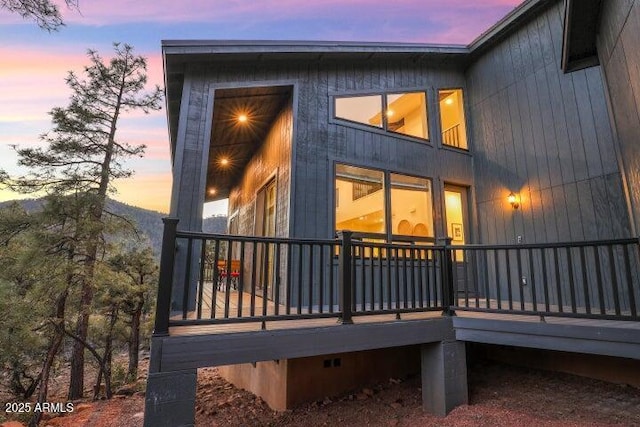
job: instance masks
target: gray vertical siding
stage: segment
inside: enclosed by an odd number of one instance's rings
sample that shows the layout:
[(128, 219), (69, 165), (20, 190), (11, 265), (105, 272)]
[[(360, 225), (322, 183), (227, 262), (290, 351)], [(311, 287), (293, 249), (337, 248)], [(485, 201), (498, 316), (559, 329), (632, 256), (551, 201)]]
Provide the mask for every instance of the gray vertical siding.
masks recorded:
[[(565, 75), (560, 70), (562, 38), (562, 2), (557, 2), (484, 53), (467, 69), (466, 76), (471, 116), (470, 125), (474, 156), (476, 197), (480, 237), (483, 243), (515, 243), (517, 235), (529, 243), (626, 237), (630, 231), (622, 180), (613, 148), (613, 135), (608, 114), (604, 87), (600, 68), (596, 67)], [(519, 193), (522, 200), (521, 209), (513, 211), (505, 199), (511, 191)]]
[[(211, 127), (212, 102), (207, 84), (199, 70), (191, 68), (185, 74), (185, 81), (182, 102), (188, 106), (186, 113), (180, 117), (177, 136), (176, 155), (173, 166), (173, 183), (171, 204), (170, 209), (171, 215), (179, 219), (178, 230), (201, 230), (202, 224), (202, 212), (205, 194), (207, 161), (209, 150), (209, 136), (211, 132)], [(177, 260), (174, 272), (174, 283), (184, 283), (187, 254), (187, 245), (185, 241), (177, 241)], [(172, 310), (181, 310), (184, 292), (184, 287), (177, 286), (172, 289)], [(189, 294), (195, 295), (196, 285), (196, 278), (192, 276)], [(192, 270), (197, 270), (197, 257), (192, 257)], [(189, 309), (193, 309), (196, 300), (191, 299), (189, 303)], [(200, 249), (196, 244), (193, 249), (197, 253)]]
[(640, 227), (640, 35), (640, 2), (636, 0), (603, 1), (597, 46), (600, 59), (604, 72), (609, 93), (609, 99), (617, 133), (620, 160), (624, 173), (631, 214), (633, 216), (636, 235)]
[[(442, 88), (465, 88), (465, 77), (461, 69), (440, 60), (395, 61), (370, 59), (354, 61), (331, 60), (242, 62), (196, 66), (199, 77), (192, 82), (199, 97), (216, 87), (288, 84), (295, 85), (295, 103), (288, 111), (287, 127), (293, 147), (283, 138), (271, 145), (279, 151), (279, 160), (269, 166), (278, 167), (278, 234), (299, 237), (331, 237), (334, 231), (333, 170), (336, 161), (433, 178), (434, 219), (438, 236), (443, 236), (441, 191), (445, 182), (469, 186), (473, 183), (472, 158), (470, 154), (441, 148), (437, 89)], [(430, 142), (423, 142), (346, 125), (332, 119), (332, 97), (337, 94), (399, 91), (425, 90), (428, 97)], [(239, 233), (253, 233), (254, 211), (250, 193), (254, 194), (259, 189), (247, 184), (248, 176), (255, 173), (250, 166), (241, 185), (242, 201), (230, 201), (230, 214), (239, 209)], [(202, 104), (190, 103), (187, 118), (203, 115)], [(193, 132), (199, 124), (192, 120), (187, 123), (188, 131)], [(282, 124), (277, 122), (271, 130), (277, 133)], [(256, 154), (256, 160), (266, 155), (264, 151)]]
[(238, 211), (238, 234), (245, 235), (260, 235), (262, 230), (255, 230), (255, 200), (258, 192), (272, 177), (276, 182), (276, 236), (283, 237), (288, 236), (290, 183), (292, 120), (292, 107), (290, 101), (277, 116), (262, 145), (249, 162), (239, 184), (231, 193), (229, 203), (229, 211), (233, 213)]
[(178, 132), (176, 155), (173, 167), (173, 179), (172, 197), (170, 210), (172, 215), (180, 219), (178, 226), (180, 230), (200, 230), (202, 222), (202, 206), (204, 202), (205, 181), (209, 144), (210, 125), (211, 103), (208, 85), (198, 69), (189, 69), (185, 77), (185, 89), (182, 102), (188, 106), (186, 113), (180, 117)]

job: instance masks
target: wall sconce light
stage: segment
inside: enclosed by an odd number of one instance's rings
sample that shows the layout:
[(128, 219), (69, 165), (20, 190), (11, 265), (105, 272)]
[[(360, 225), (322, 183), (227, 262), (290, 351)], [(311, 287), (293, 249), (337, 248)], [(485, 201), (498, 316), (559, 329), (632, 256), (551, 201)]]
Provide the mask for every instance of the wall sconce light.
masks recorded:
[(507, 199), (509, 203), (512, 207), (514, 209), (518, 209), (520, 205), (520, 197), (512, 192), (507, 196)]

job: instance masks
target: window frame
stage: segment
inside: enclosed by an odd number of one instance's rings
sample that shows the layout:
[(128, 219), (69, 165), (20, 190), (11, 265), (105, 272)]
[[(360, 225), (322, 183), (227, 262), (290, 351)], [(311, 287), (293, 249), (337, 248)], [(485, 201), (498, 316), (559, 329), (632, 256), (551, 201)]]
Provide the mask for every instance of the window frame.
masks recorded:
[[(334, 190), (332, 194), (333, 199), (331, 215), (332, 220), (331, 227), (334, 235), (339, 231), (336, 227), (336, 211), (337, 207), (336, 188), (337, 169), (338, 165), (350, 166), (380, 172), (383, 174), (383, 204), (385, 229), (384, 233), (376, 233), (364, 232), (352, 230), (358, 237), (374, 239), (380, 239), (387, 243), (436, 243), (436, 238), (435, 228), (436, 218), (434, 192), (434, 181), (433, 177), (424, 176), (375, 167), (335, 160), (333, 163), (333, 175), (331, 188)], [(427, 237), (421, 237), (409, 235), (393, 234), (392, 230), (391, 195), (391, 174), (400, 175), (419, 179), (423, 179), (429, 182), (429, 190), (431, 202), (431, 225), (433, 232), (433, 236)]]
[[(460, 86), (447, 86), (436, 88), (435, 96), (437, 107), (438, 132), (439, 134), (438, 139), (440, 142), (440, 148), (457, 152), (470, 153), (471, 149), (471, 145), (469, 135), (468, 117), (467, 104), (465, 97), (466, 88)], [(462, 110), (464, 115), (463, 120), (464, 118), (466, 144), (466, 148), (458, 147), (444, 143), (442, 135), (443, 131), (442, 120), (442, 115), (439, 97), (440, 92), (445, 91), (455, 91), (458, 90), (462, 92)]]
[[(430, 98), (428, 89), (420, 88), (400, 88), (398, 89), (389, 89), (384, 91), (368, 92), (346, 92), (330, 94), (330, 122), (384, 135), (421, 143), (431, 145), (432, 141), (431, 136), (432, 133), (430, 115)], [(420, 93), (424, 95), (424, 101), (427, 138), (424, 138), (388, 129), (389, 122), (387, 116), (388, 104), (387, 95), (413, 94), (411, 93)], [(336, 116), (336, 103), (338, 99), (343, 98), (366, 97), (369, 96), (381, 96), (381, 105), (382, 125), (381, 127)]]

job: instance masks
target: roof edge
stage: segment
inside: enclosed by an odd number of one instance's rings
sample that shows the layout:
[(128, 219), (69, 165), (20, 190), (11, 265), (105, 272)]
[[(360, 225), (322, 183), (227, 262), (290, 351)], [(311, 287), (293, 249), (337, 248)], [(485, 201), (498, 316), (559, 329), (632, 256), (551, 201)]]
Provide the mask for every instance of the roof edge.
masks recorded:
[(416, 54), (425, 53), (437, 53), (464, 54), (469, 52), (468, 46), (453, 44), (435, 44), (379, 42), (334, 41), (276, 40), (161, 40), (162, 51), (166, 54), (209, 54), (260, 53), (264, 54), (287, 53), (293, 54), (302, 53), (412, 53)]
[(481, 34), (467, 46), (472, 54), (482, 50), (488, 47), (512, 30), (517, 27), (519, 23), (529, 16), (535, 13), (540, 9), (559, 0), (526, 0), (514, 9), (492, 26)]

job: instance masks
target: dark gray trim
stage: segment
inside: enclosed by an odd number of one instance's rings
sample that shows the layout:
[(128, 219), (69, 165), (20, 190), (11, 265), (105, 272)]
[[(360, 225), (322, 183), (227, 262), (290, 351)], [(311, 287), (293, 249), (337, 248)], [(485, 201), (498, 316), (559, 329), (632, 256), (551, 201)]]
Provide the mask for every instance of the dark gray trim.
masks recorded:
[(424, 53), (429, 54), (467, 54), (469, 50), (465, 45), (382, 42), (330, 41), (289, 41), (267, 40), (162, 40), (161, 43), (164, 55), (223, 54), (243, 53), (266, 54), (282, 53), (295, 54), (313, 53), (322, 54), (340, 53), (395, 54), (403, 53), (408, 54)]
[(160, 369), (164, 372), (204, 367), (313, 356), (428, 343), (453, 339), (453, 331), (449, 317), (424, 320), (415, 320), (345, 325), (289, 330), (269, 330), (252, 332), (188, 336), (173, 336), (153, 339), (162, 340)]
[(287, 224), (288, 226), (287, 237), (294, 237), (295, 224), (296, 200), (296, 184), (297, 174), (294, 173), (294, 167), (297, 163), (297, 147), (298, 117), (299, 91), (299, 83), (292, 83), (292, 101), (291, 99), (292, 117), (291, 144), (291, 153), (289, 169), (289, 200), (288, 204), (289, 208)]
[[(185, 148), (185, 143), (188, 114), (180, 114), (178, 121), (177, 141), (171, 141), (176, 143), (173, 151), (172, 180), (172, 188), (170, 206), (170, 216), (178, 217), (178, 203), (182, 178), (183, 160)], [(184, 79), (181, 103), (182, 106), (188, 106), (190, 96), (192, 75), (187, 72)]]
[(587, 325), (576, 325), (496, 319), (486, 319), (455, 317), (453, 323), (457, 340), (482, 343), (534, 348), (581, 353), (595, 354), (636, 359), (640, 359), (640, 329), (618, 327)]
[(199, 229), (202, 230), (202, 223), (204, 203), (206, 202), (207, 182), (209, 159), (209, 154), (211, 143), (206, 141), (209, 139), (212, 131), (213, 123), (214, 93), (214, 89), (210, 88), (208, 93), (209, 97), (206, 107), (206, 118), (204, 134), (200, 135), (204, 138), (205, 143), (203, 143), (201, 165), (200, 187), (199, 189), (197, 209), (197, 216), (200, 220), (200, 224)]

